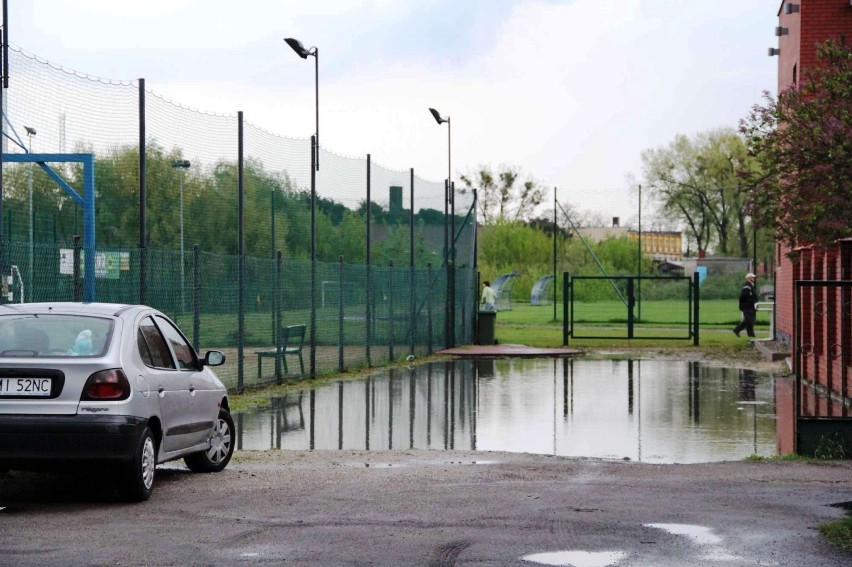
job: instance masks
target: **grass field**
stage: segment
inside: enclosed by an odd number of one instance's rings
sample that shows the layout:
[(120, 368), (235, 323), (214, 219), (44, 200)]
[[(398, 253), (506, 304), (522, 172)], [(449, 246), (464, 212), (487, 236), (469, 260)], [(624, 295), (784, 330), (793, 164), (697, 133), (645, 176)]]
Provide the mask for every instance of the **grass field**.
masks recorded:
[[(684, 300), (645, 300), (635, 308), (634, 313), (639, 316), (637, 323), (655, 326), (685, 325), (689, 321), (688, 302)], [(576, 302), (574, 308), (574, 321), (586, 324), (610, 325), (614, 323), (627, 324), (627, 308), (619, 301), (600, 301), (587, 303)], [(561, 324), (563, 317), (563, 305), (559, 303), (556, 310), (557, 321), (553, 317), (553, 305), (532, 305), (525, 303), (514, 303), (511, 311), (500, 311), (499, 316), (501, 321), (518, 324)], [(735, 301), (725, 300), (702, 300), (700, 304), (699, 320), (702, 328), (710, 326), (733, 327), (739, 322), (741, 316)], [(758, 327), (769, 325), (769, 312), (758, 311)]]
[[(691, 345), (692, 341), (686, 338), (688, 321), (688, 301), (665, 300), (661, 301), (644, 301), (642, 308), (642, 317), (635, 329), (635, 335), (673, 336), (680, 340), (641, 339), (626, 339), (626, 308), (619, 302), (602, 302), (575, 304), (575, 328), (579, 335), (592, 335), (612, 338), (579, 339), (569, 338), (569, 344), (578, 347), (601, 346), (616, 347), (631, 346), (635, 347), (668, 345), (672, 347), (680, 345)], [(553, 320), (553, 305), (540, 306), (525, 304), (514, 304), (511, 311), (500, 311), (497, 316), (496, 338), (500, 343), (547, 347), (554, 347), (562, 344), (562, 304), (557, 304), (557, 320)], [(741, 319), (736, 303), (725, 300), (701, 301), (699, 319), (700, 323), (699, 336), (701, 346), (727, 348), (745, 348), (750, 344), (745, 337), (737, 337), (730, 331)], [(768, 313), (759, 311), (756, 332), (759, 338), (768, 336)]]
[[(553, 346), (562, 344), (562, 304), (557, 304), (555, 321), (553, 306), (516, 303), (510, 311), (500, 311), (497, 316), (497, 336), (500, 342), (524, 343), (533, 346)], [(641, 317), (636, 322), (636, 335), (672, 336), (686, 337), (689, 319), (688, 302), (676, 300), (646, 301), (641, 304)], [(575, 328), (578, 335), (596, 335), (617, 337), (625, 335), (627, 322), (626, 309), (618, 300), (585, 303), (575, 303)], [(721, 300), (704, 300), (700, 306), (700, 338), (702, 344), (736, 344), (746, 340), (734, 336), (730, 329), (741, 319), (735, 301)], [(201, 344), (210, 347), (236, 346), (237, 342), (237, 314), (201, 314)], [(272, 343), (272, 322), (270, 313), (248, 312), (244, 317), (246, 346), (266, 346)], [(321, 344), (336, 344), (338, 332), (336, 309), (320, 309), (317, 315), (317, 337)], [(345, 339), (348, 344), (362, 344), (365, 330), (363, 318), (345, 321)], [(310, 320), (309, 310), (295, 310), (284, 312), (284, 324), (308, 324)], [(759, 312), (757, 330), (759, 337), (768, 334), (768, 312)], [(177, 323), (188, 333), (192, 333), (192, 317), (189, 312), (176, 316)], [(407, 323), (402, 314), (397, 317), (397, 334), (401, 334)], [(379, 338), (386, 335), (387, 320), (379, 321)], [(434, 324), (438, 329), (441, 324), (438, 310)], [(640, 338), (630, 342), (637, 346), (643, 342)], [(609, 345), (609, 338), (596, 342)], [(652, 346), (654, 339), (644, 341)], [(639, 314), (640, 310), (638, 305), (634, 313)]]

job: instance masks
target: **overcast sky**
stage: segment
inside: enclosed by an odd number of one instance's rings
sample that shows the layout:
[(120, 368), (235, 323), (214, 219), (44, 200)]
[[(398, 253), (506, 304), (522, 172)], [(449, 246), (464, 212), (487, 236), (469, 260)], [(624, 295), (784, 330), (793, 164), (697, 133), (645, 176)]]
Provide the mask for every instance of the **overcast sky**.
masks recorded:
[(433, 121), (426, 108), (434, 107), (452, 119), (452, 162), (454, 178), (481, 165), (514, 164), (549, 187), (557, 187), (559, 200), (585, 211), (636, 220), (637, 191), (628, 187), (629, 174), (641, 180), (641, 151), (668, 144), (677, 134), (691, 135), (713, 128), (736, 125), (766, 90), (775, 90), (777, 58), (767, 57), (767, 47), (778, 45), (774, 33), (780, 0), (719, 0), (712, 2), (673, 0), (264, 0), (9, 0), (10, 43), (62, 67), (102, 78), (133, 81), (145, 77), (147, 89), (190, 108), (228, 115), (244, 110), (246, 120), (269, 131), (289, 137), (309, 137), (314, 131), (314, 60), (302, 61), (282, 40), (292, 36), (319, 48), (320, 126), (322, 147), (348, 157), (372, 154), (374, 161), (393, 169), (414, 168), (418, 176), (438, 181), (447, 174), (447, 130)]

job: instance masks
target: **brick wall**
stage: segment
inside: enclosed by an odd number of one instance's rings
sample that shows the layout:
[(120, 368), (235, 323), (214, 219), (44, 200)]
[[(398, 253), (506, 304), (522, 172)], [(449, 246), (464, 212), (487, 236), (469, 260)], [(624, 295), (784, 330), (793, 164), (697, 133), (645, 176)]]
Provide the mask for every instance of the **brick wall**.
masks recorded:
[[(846, 240), (827, 250), (804, 248), (796, 250), (795, 261), (791, 261), (785, 253), (777, 274), (779, 278), (776, 304), (779, 334), (789, 337), (790, 345), (796, 338), (796, 332), (801, 331), (798, 339), (801, 346), (801, 376), (810, 386), (802, 390), (801, 408), (803, 415), (825, 417), (849, 415), (850, 408), (843, 402), (852, 398), (852, 331), (852, 287), (845, 288), (821, 285), (803, 287), (799, 295), (800, 321), (798, 330), (794, 325), (794, 281), (850, 281), (852, 277), (852, 240)], [(832, 395), (817, 395), (818, 391)]]
[[(802, 357), (802, 373), (820, 387), (849, 397), (852, 391), (848, 376), (852, 375), (852, 367), (844, 368), (841, 352), (852, 353), (852, 293), (827, 287), (805, 288), (801, 298), (801, 344), (806, 355)], [(852, 41), (852, 7), (849, 0), (784, 0), (778, 12), (778, 25), (783, 31), (778, 37), (778, 93), (801, 81), (817, 63), (816, 47), (827, 40)], [(830, 249), (822, 251), (805, 248), (796, 250), (795, 262), (790, 259), (790, 248), (779, 244), (776, 248), (775, 288), (776, 330), (779, 339), (792, 346), (795, 339), (794, 300), (796, 280), (852, 280), (852, 242), (845, 241)], [(834, 407), (831, 399), (808, 395), (806, 390), (802, 395), (803, 408), (815, 415), (845, 415), (848, 409)], [(787, 13), (787, 4), (798, 5), (798, 11)]]
[[(784, 90), (802, 78), (802, 74), (817, 64), (816, 49), (817, 45), (831, 39), (852, 41), (852, 7), (849, 0), (784, 0), (778, 13), (779, 20), (778, 27), (786, 28), (787, 33), (778, 37), (778, 46), (780, 50), (778, 61), (778, 88), (779, 92)], [(787, 14), (785, 8), (787, 4), (799, 5), (799, 11)]]

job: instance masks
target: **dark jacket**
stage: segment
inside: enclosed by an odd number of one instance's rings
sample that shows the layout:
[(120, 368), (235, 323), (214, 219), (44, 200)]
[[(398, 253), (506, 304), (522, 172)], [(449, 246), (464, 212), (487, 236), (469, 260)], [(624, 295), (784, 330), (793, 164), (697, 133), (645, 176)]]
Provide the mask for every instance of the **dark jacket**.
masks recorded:
[(755, 290), (754, 284), (748, 282), (742, 286), (739, 297), (739, 309), (742, 311), (751, 311), (755, 310), (755, 305), (757, 300)]

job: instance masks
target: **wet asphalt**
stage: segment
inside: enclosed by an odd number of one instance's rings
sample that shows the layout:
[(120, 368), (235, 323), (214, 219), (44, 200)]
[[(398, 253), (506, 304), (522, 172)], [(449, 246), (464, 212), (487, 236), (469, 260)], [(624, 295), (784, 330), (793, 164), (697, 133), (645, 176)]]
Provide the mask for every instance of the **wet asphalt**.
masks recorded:
[(37, 566), (428, 565), (571, 565), (575, 567), (636, 566), (852, 566), (852, 553), (832, 549), (818, 533), (818, 524), (843, 518), (852, 499), (852, 461), (815, 464), (800, 462), (736, 462), (687, 465), (658, 465), (505, 453), (455, 452), (266, 451), (238, 453), (224, 473), (195, 475), (178, 463), (160, 466), (152, 500), (139, 504), (121, 503), (111, 483), (97, 475), (59, 475), (11, 472), (0, 476), (0, 566)]

